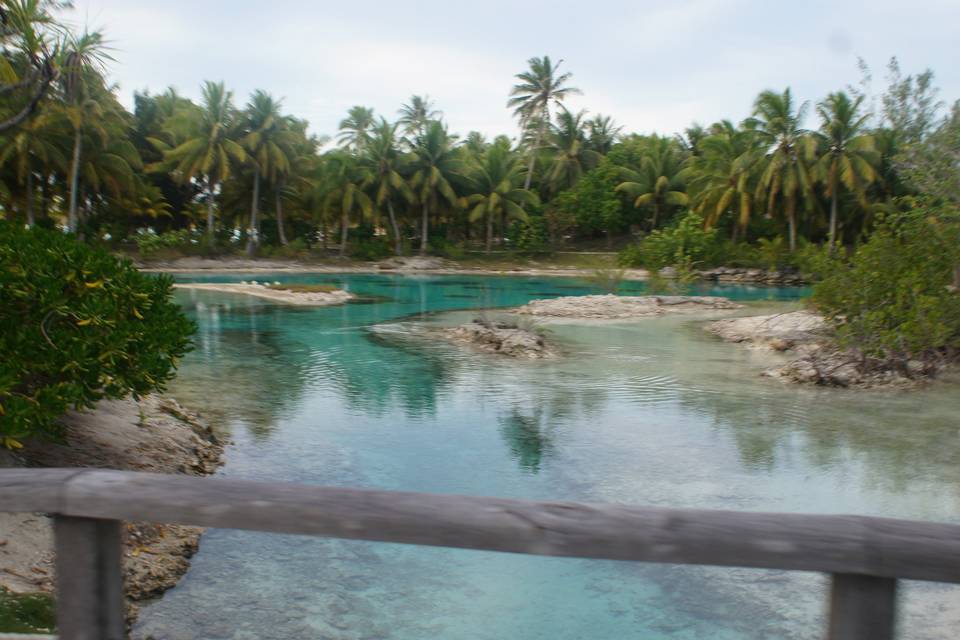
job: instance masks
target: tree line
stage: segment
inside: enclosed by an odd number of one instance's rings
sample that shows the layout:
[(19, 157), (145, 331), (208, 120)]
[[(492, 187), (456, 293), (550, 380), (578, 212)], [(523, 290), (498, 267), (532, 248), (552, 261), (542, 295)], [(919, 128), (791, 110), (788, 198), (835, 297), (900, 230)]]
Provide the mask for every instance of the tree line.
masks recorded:
[(56, 19), (59, 3), (42, 0), (15, 0), (3, 3), (0, 80), (0, 204), (5, 218), (47, 226), (58, 224), (89, 239), (121, 241), (151, 228), (212, 250), (243, 246), (251, 256), (268, 247), (337, 246), (341, 256), (353, 251), (364, 257), (450, 251), (452, 247), (498, 245), (536, 251), (591, 238), (639, 237), (672, 225), (690, 211), (736, 244), (781, 237), (791, 252), (805, 241), (835, 246), (856, 244), (902, 196), (954, 188), (941, 196), (956, 199), (958, 105), (945, 117), (930, 71), (904, 76), (894, 58), (888, 68), (889, 87), (877, 98), (870, 93), (866, 66), (862, 84), (833, 92), (817, 103), (799, 102), (789, 89), (761, 92), (747, 119), (692, 126), (676, 136), (626, 133), (611, 117), (568, 109), (565, 99), (579, 93), (562, 61), (535, 56), (516, 77), (506, 103), (518, 120), (518, 136), (455, 135), (428, 96), (412, 96), (391, 119), (365, 106), (352, 107), (340, 123), (335, 140), (311, 133), (307, 122), (286, 112), (280, 99), (258, 89), (242, 105), (223, 83), (205, 82), (198, 104), (171, 89), (135, 94), (133, 112), (122, 107), (106, 73), (112, 54), (101, 32), (72, 32)]

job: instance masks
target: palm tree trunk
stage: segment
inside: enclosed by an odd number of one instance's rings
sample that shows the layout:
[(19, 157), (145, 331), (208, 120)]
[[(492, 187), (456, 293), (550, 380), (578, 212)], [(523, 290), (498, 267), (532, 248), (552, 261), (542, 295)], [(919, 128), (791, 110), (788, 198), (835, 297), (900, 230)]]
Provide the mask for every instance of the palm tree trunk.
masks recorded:
[(35, 223), (34, 210), (34, 198), (33, 175), (32, 171), (28, 171), (26, 178), (26, 222), (29, 227), (33, 227)]
[(833, 184), (831, 190), (831, 209), (830, 216), (829, 239), (829, 251), (832, 256), (835, 250), (838, 218), (838, 202), (836, 184)]
[(48, 217), (49, 195), (49, 176), (44, 175), (41, 184), (40, 218), (45, 219)]
[(394, 239), (395, 251), (396, 256), (402, 256), (402, 243), (394, 209), (392, 202), (388, 197), (387, 202), (388, 214)]
[(493, 213), (490, 211), (486, 217), (487, 219), (486, 232), (486, 253), (491, 253), (493, 237)]
[(277, 222), (278, 235), (281, 245), (287, 245), (288, 241), (285, 232), (283, 217), (282, 200), (279, 185), (275, 194), (275, 203)]
[(740, 224), (739, 220), (735, 218), (733, 222), (732, 235), (731, 240), (733, 244), (737, 244), (739, 237), (739, 232)]
[(345, 257), (348, 239), (349, 219), (348, 213), (345, 211), (342, 213), (340, 226), (341, 236), (339, 255), (341, 258)]
[(258, 242), (259, 230), (258, 210), (260, 185), (260, 174), (258, 166), (254, 172), (253, 192), (251, 206), (251, 214), (248, 232), (247, 255), (251, 258), (255, 256)]
[(792, 254), (796, 249), (797, 232), (796, 223), (796, 195), (792, 193), (788, 198), (787, 202), (786, 215), (788, 223), (789, 249)]
[(422, 256), (426, 255), (428, 242), (429, 214), (429, 207), (427, 203), (424, 203), (422, 209), (422, 223), (421, 234), (420, 255)]
[(528, 166), (528, 169), (524, 184), (524, 189), (529, 190), (532, 179), (533, 173), (535, 167), (536, 155), (539, 150), (545, 130), (549, 115), (548, 111), (543, 116), (540, 123)]
[(81, 131), (77, 127), (75, 134), (73, 153), (70, 174), (70, 191), (68, 215), (68, 231), (72, 232), (76, 232), (78, 225), (78, 214), (77, 209), (78, 197), (79, 177), (82, 143)]
[(213, 247), (215, 240), (214, 230), (215, 216), (215, 211), (214, 194), (215, 186), (208, 178), (207, 189), (207, 233), (208, 247)]
[(658, 221), (659, 215), (659, 203), (654, 199), (653, 209), (653, 213), (651, 231), (656, 229)]

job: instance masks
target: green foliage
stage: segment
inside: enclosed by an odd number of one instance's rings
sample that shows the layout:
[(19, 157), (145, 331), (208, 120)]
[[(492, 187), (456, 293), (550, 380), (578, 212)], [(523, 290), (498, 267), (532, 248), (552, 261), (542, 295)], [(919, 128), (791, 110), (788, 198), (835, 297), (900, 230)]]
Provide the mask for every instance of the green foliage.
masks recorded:
[(626, 206), (615, 190), (620, 181), (620, 169), (611, 163), (604, 162), (598, 167), (588, 172), (578, 181), (574, 187), (559, 194), (555, 201), (556, 208), (570, 215), (575, 219), (577, 228), (582, 234), (615, 233), (621, 232), (630, 221), (625, 211)]
[(165, 249), (185, 249), (197, 243), (197, 238), (189, 229), (173, 230), (158, 234), (151, 229), (140, 229), (134, 238), (142, 257), (152, 257)]
[(57, 418), (69, 408), (90, 408), (101, 398), (120, 398), (130, 394), (138, 396), (162, 389), (174, 374), (178, 360), (188, 351), (194, 327), (171, 297), (173, 280), (167, 276), (155, 277), (140, 273), (131, 263), (60, 233), (0, 223), (0, 437), (7, 446), (16, 446), (19, 439), (33, 435), (51, 437), (59, 435)]
[(511, 226), (509, 236), (514, 242), (517, 249), (526, 252), (541, 252), (549, 250), (549, 241), (547, 224), (543, 216), (530, 216), (527, 221), (515, 221)]
[(430, 248), (432, 253), (438, 256), (454, 260), (462, 259), (466, 254), (464, 248), (459, 244), (449, 241), (442, 237), (438, 237), (431, 240)]
[(387, 238), (382, 236), (376, 236), (372, 227), (364, 224), (350, 231), (350, 256), (355, 259), (366, 261), (376, 261), (381, 260), (393, 254), (393, 251)]
[(697, 214), (689, 211), (672, 226), (661, 230), (655, 230), (642, 240), (639, 246), (629, 247), (620, 253), (617, 260), (621, 266), (641, 266), (651, 269), (658, 270), (667, 266), (684, 265), (697, 265), (711, 257), (717, 242), (715, 229), (705, 230), (703, 224), (703, 219)]
[(34, 634), (39, 633), (52, 633), (55, 628), (55, 611), (53, 599), (49, 594), (35, 594), (19, 595), (11, 593), (0, 587), (0, 633)]
[(814, 303), (835, 326), (842, 345), (854, 348), (869, 356), (899, 360), (934, 357), (940, 350), (960, 347), (960, 294), (951, 285), (955, 270), (960, 263), (960, 213), (955, 208), (919, 206), (906, 213), (892, 216), (882, 221), (870, 239), (860, 246), (848, 263), (841, 263), (814, 288)]

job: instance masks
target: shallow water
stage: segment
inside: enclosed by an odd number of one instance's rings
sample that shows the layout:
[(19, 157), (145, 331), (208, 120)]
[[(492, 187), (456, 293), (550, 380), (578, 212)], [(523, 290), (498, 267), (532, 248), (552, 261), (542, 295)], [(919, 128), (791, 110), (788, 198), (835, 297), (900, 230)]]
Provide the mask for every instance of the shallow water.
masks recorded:
[[(464, 309), (513, 306), (538, 297), (595, 293), (584, 283), (567, 279), (451, 276), (296, 275), (238, 276), (194, 278), (198, 281), (274, 280), (334, 283), (374, 298), (368, 303), (317, 309), (288, 307), (245, 296), (183, 291), (177, 294), (200, 324), (196, 350), (185, 361), (172, 393), (232, 435), (222, 476), (447, 493), (690, 507), (879, 515), (960, 522), (960, 386), (945, 382), (915, 393), (852, 392), (790, 387), (757, 376), (775, 357), (720, 342), (701, 330), (698, 319), (677, 316), (601, 326), (550, 325), (550, 338), (564, 347), (566, 357), (549, 362), (516, 362), (404, 337), (404, 322), (465, 322), (478, 314)], [(818, 574), (670, 566), (535, 557), (215, 530), (206, 533), (191, 570), (178, 587), (144, 610), (134, 637), (175, 638), (499, 639), (674, 638), (821, 638), (826, 584)], [(960, 590), (912, 583), (907, 586), (901, 638), (953, 638), (960, 618)], [(761, 309), (794, 307), (803, 290), (715, 286), (696, 291), (750, 301)], [(623, 293), (641, 292), (643, 284), (629, 283)]]

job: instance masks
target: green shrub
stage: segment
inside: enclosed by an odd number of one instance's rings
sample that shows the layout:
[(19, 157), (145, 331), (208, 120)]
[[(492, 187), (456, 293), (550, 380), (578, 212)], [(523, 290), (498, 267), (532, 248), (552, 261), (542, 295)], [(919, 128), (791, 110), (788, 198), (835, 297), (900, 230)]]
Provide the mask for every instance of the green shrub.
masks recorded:
[(708, 230), (704, 229), (702, 218), (695, 213), (689, 212), (670, 227), (654, 231), (644, 238), (638, 248), (629, 248), (621, 252), (618, 261), (621, 266), (640, 266), (656, 270), (681, 263), (699, 264), (710, 256), (717, 242), (715, 229)]
[(58, 437), (57, 419), (69, 408), (90, 408), (101, 398), (120, 398), (130, 394), (137, 396), (161, 389), (174, 375), (177, 362), (189, 349), (194, 326), (171, 299), (172, 278), (142, 274), (131, 263), (58, 232), (0, 223), (0, 440), (6, 447), (18, 446), (18, 440), (32, 435)]
[(541, 252), (550, 250), (547, 224), (542, 216), (530, 216), (527, 221), (515, 221), (511, 226), (508, 236), (514, 243), (517, 249), (524, 252)]
[(859, 247), (848, 263), (837, 261), (834, 267), (814, 289), (813, 301), (835, 327), (842, 346), (854, 348), (869, 356), (899, 360), (934, 357), (944, 350), (960, 348), (960, 294), (951, 284), (956, 266), (960, 263), (960, 213), (953, 208), (920, 206), (907, 213), (889, 217), (881, 222), (868, 241)]
[(618, 266), (626, 268), (638, 268), (643, 266), (643, 250), (639, 244), (633, 244), (625, 247), (617, 254), (617, 262)]
[(142, 257), (151, 257), (156, 255), (164, 249), (186, 249), (199, 244), (199, 236), (188, 229), (173, 230), (158, 234), (151, 229), (140, 229), (134, 237)]
[(466, 254), (464, 248), (458, 244), (447, 240), (441, 237), (437, 237), (429, 241), (431, 253), (435, 255), (453, 260), (461, 260)]

